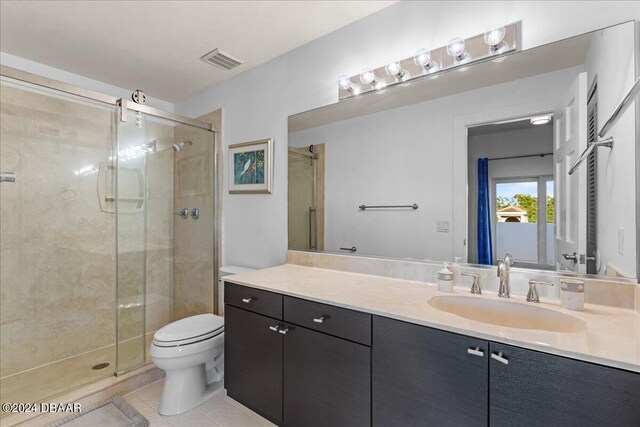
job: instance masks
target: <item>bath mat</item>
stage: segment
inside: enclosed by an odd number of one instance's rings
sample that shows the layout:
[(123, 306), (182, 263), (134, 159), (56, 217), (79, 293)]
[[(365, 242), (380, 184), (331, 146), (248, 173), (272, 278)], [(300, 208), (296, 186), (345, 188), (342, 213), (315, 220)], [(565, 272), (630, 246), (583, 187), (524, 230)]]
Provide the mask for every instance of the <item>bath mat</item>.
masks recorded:
[(113, 397), (88, 408), (80, 413), (74, 414), (49, 424), (47, 427), (58, 427), (60, 426), (71, 427), (149, 427), (149, 421), (123, 399), (117, 395)]

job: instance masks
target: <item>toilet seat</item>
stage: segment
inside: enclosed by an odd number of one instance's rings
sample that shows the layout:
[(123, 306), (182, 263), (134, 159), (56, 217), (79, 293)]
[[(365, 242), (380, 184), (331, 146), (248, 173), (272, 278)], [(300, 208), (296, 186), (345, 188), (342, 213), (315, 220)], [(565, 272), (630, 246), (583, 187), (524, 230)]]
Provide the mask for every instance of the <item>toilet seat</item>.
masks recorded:
[(153, 344), (159, 347), (175, 347), (193, 344), (216, 337), (224, 332), (224, 319), (218, 316), (211, 314), (203, 314), (186, 318), (172, 323), (158, 330), (154, 335)]

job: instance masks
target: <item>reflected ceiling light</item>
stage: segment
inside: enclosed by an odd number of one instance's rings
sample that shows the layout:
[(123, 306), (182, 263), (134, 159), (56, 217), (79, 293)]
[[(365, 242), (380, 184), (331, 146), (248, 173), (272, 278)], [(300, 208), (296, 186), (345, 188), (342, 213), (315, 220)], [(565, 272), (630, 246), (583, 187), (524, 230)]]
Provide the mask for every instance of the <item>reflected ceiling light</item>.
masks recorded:
[(373, 70), (365, 70), (360, 74), (360, 78), (361, 82), (370, 86), (377, 90), (385, 87), (385, 81), (378, 79), (378, 78)]
[(499, 24), (495, 24), (486, 29), (484, 36), (484, 41), (490, 48), (490, 53), (497, 53), (505, 47), (503, 43), (506, 34), (506, 30), (504, 25)]
[(359, 86), (352, 82), (349, 77), (343, 74), (338, 77), (338, 84), (340, 88), (341, 89), (347, 91), (353, 95), (355, 95), (359, 93)]
[(74, 171), (75, 176), (88, 176), (94, 174), (98, 172), (98, 168), (96, 166), (92, 165), (88, 165)]
[(385, 66), (385, 71), (391, 76), (395, 77), (398, 81), (402, 81), (406, 80), (410, 76), (408, 72), (401, 67), (400, 62), (396, 61), (392, 61)]
[(423, 68), (424, 72), (433, 72), (438, 70), (438, 64), (432, 60), (431, 53), (430, 49), (422, 48), (417, 51), (414, 55), (414, 60), (415, 64)]
[(465, 62), (468, 58), (468, 54), (466, 53), (465, 40), (459, 37), (457, 37), (449, 41), (446, 48), (448, 55), (454, 58), (454, 61), (457, 63)]
[(552, 117), (551, 115), (545, 115), (541, 116), (532, 117), (529, 122), (533, 125), (542, 125), (546, 124), (550, 122)]

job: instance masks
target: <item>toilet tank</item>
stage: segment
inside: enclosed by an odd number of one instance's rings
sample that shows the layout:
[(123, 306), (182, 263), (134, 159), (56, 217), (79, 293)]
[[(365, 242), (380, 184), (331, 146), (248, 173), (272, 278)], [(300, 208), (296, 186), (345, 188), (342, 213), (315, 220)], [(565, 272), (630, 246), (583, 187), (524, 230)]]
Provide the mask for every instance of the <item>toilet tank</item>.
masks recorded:
[(224, 266), (220, 267), (219, 272), (219, 281), (218, 288), (219, 286), (218, 311), (219, 315), (222, 316), (224, 315), (224, 290), (223, 277), (250, 271), (255, 271), (256, 269), (247, 267), (237, 266), (229, 265), (231, 266)]

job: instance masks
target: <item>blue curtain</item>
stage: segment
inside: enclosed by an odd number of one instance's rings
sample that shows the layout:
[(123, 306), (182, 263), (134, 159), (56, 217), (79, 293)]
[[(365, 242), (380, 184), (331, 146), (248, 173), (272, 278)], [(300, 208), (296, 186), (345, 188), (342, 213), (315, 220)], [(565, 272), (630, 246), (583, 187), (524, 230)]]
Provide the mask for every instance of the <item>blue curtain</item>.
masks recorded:
[(477, 230), (478, 260), (479, 264), (493, 265), (492, 244), (490, 202), (488, 175), (488, 158), (480, 158), (478, 161), (478, 191)]

